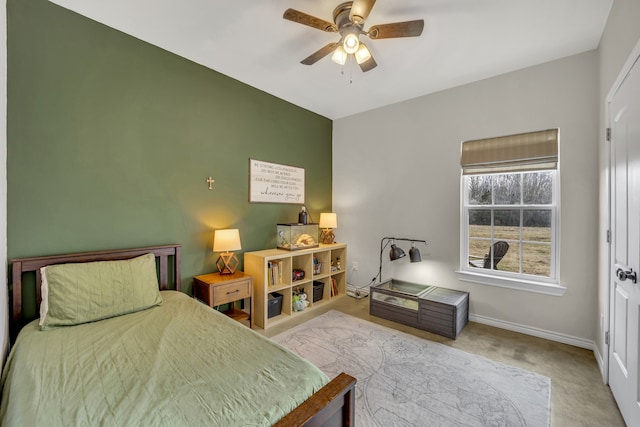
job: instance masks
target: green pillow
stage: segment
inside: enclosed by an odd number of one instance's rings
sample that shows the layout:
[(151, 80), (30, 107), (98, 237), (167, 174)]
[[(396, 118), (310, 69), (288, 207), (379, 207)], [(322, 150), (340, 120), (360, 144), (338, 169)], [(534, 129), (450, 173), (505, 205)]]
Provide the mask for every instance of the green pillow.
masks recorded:
[(159, 290), (154, 254), (147, 254), (130, 260), (116, 261), (106, 261), (53, 265), (41, 268), (42, 284), (42, 300), (40, 310), (40, 325), (43, 330), (51, 327), (73, 325), (95, 321), (142, 310), (161, 304), (162, 300)]

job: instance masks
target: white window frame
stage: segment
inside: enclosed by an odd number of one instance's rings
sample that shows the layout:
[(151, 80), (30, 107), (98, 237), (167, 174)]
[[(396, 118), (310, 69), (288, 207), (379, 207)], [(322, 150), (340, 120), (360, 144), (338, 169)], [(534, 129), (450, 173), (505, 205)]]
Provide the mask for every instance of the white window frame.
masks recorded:
[[(560, 211), (559, 201), (560, 197), (559, 170), (549, 170), (552, 174), (553, 195), (551, 204), (539, 205), (514, 204), (508, 205), (469, 205), (467, 188), (468, 178), (476, 175), (461, 175), (461, 204), (460, 269), (458, 273), (460, 280), (487, 285), (533, 292), (559, 296), (564, 294), (567, 289), (559, 284), (559, 243), (560, 229), (559, 225)], [(469, 266), (468, 214), (469, 210), (478, 209), (499, 210), (503, 209), (518, 210), (522, 212), (528, 208), (550, 209), (552, 213), (551, 226), (551, 269), (549, 277), (498, 270), (477, 268)], [(520, 262), (522, 262), (522, 220), (519, 227), (521, 228), (519, 244), (520, 256)], [(488, 247), (492, 247), (494, 242), (493, 237), (487, 239)], [(515, 172), (522, 175), (529, 172)], [(499, 173), (491, 175), (504, 175), (504, 173)], [(492, 191), (492, 199), (496, 193)], [(523, 182), (521, 177), (521, 187)]]

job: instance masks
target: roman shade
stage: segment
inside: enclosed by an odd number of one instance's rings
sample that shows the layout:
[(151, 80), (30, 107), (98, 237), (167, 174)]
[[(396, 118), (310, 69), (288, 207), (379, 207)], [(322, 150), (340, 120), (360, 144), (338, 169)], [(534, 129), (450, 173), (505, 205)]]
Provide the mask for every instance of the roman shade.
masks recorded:
[(557, 169), (558, 161), (558, 145), (559, 129), (550, 129), (541, 131), (518, 134), (492, 138), (464, 141), (462, 145), (461, 164), (464, 175), (503, 173)]

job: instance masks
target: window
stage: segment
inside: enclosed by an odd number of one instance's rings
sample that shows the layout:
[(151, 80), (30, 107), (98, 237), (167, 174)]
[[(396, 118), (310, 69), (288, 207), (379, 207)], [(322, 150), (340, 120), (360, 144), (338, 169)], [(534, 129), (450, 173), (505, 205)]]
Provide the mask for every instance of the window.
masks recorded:
[(558, 129), (482, 140), (463, 142), (462, 165), (463, 170), (462, 200), (461, 271), (473, 273), (536, 282), (557, 283), (558, 203), (557, 166)]
[(487, 175), (470, 175), (464, 177), (464, 202), (466, 246), (466, 257), (469, 269), (488, 269), (503, 272), (536, 276), (547, 279), (555, 279), (555, 225), (557, 217), (557, 210), (554, 201), (555, 171), (545, 171)]

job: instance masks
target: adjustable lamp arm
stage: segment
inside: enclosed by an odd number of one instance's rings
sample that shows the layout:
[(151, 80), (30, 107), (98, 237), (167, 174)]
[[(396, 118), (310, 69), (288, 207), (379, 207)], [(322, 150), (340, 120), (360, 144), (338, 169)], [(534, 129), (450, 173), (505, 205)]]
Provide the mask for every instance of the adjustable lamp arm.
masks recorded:
[(397, 240), (402, 241), (417, 242), (421, 242), (427, 245), (427, 243), (425, 240), (415, 239), (404, 238), (390, 237), (385, 237), (381, 240), (381, 244), (382, 244), (382, 240)]

